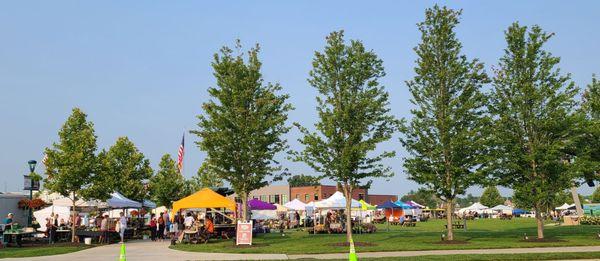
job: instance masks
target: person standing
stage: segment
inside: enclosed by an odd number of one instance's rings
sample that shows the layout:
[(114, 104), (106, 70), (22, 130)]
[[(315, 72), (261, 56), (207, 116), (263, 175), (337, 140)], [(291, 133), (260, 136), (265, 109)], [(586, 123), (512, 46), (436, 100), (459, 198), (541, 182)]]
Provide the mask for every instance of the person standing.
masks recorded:
[(151, 235), (151, 241), (156, 241), (157, 231), (157, 221), (155, 215), (156, 214), (151, 214), (150, 222), (149, 224)]
[(167, 210), (163, 214), (163, 219), (165, 223), (165, 228), (163, 234), (164, 232), (163, 238), (168, 238), (168, 236), (170, 229), (170, 225), (171, 221)]
[(122, 211), (121, 213), (120, 211), (119, 227), (119, 231), (121, 240), (120, 243), (124, 243), (124, 239), (125, 231), (127, 227), (127, 219)]
[(110, 241), (108, 235), (108, 215), (104, 215), (100, 222), (100, 229), (101, 233), (100, 235), (99, 242), (100, 244), (105, 243), (110, 243)]
[(164, 237), (165, 229), (165, 221), (163, 217), (163, 213), (160, 213), (158, 220), (158, 239), (159, 241), (163, 241)]

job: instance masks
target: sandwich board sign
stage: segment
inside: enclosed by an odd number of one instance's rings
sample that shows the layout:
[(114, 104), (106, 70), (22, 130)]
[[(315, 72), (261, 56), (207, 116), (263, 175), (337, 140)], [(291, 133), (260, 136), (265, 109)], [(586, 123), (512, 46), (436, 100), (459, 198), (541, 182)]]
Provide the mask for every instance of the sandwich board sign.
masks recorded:
[(252, 245), (252, 221), (246, 222), (238, 221), (237, 225), (236, 234), (236, 245)]

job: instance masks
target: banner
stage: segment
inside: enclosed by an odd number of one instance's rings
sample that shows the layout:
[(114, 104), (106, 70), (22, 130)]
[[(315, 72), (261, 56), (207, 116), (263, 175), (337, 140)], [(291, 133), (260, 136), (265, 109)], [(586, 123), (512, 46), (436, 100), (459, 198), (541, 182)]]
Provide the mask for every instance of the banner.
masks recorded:
[(246, 222), (238, 221), (237, 225), (236, 234), (236, 245), (242, 245), (244, 244), (248, 245), (252, 245), (252, 230), (253, 224), (252, 226), (252, 221)]

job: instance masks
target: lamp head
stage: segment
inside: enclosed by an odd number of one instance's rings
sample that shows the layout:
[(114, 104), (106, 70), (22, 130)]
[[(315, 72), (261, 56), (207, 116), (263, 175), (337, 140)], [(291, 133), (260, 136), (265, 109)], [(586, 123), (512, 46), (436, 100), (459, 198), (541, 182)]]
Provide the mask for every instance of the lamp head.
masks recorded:
[(33, 160), (29, 160), (28, 163), (30, 171), (30, 172), (34, 172), (36, 164), (37, 164), (37, 161)]

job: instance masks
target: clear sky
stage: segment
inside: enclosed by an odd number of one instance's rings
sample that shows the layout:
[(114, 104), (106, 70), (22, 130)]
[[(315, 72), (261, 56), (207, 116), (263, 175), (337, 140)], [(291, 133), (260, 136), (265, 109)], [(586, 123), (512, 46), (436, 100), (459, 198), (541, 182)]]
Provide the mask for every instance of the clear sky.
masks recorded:
[[(424, 19), (424, 10), (436, 2), (422, 1), (216, 1), (220, 4), (210, 4), (199, 1), (1, 1), (0, 9), (0, 190), (17, 191), (22, 190), (23, 174), (28, 173), (26, 161), (31, 159), (42, 160), (44, 148), (57, 141), (57, 132), (74, 106), (82, 108), (95, 125), (99, 148), (107, 148), (120, 136), (128, 136), (151, 161), (154, 168), (164, 152), (175, 156), (183, 131), (195, 128), (201, 104), (208, 99), (207, 88), (215, 83), (210, 66), (212, 56), (222, 45), (232, 45), (238, 37), (247, 48), (258, 42), (262, 47), (263, 72), (266, 81), (279, 82), (296, 108), (290, 115), (290, 120), (311, 126), (316, 120), (314, 90), (306, 81), (314, 51), (323, 49), (325, 36), (331, 31), (344, 29), (348, 39), (359, 39), (383, 59), (387, 75), (382, 81), (390, 93), (393, 114), (399, 117), (409, 117), (409, 94), (404, 82), (412, 77), (415, 55), (412, 49), (420, 40), (416, 24)], [(572, 73), (573, 79), (582, 88), (589, 82), (593, 73), (600, 73), (600, 37), (598, 33), (600, 1), (454, 1), (440, 4), (463, 9), (462, 22), (458, 28), (458, 37), (463, 41), (464, 51), (470, 58), (478, 58), (485, 62), (488, 73), (501, 55), (505, 44), (502, 32), (515, 20), (525, 25), (537, 24), (556, 34), (546, 48), (562, 58), (561, 67), (564, 72)], [(406, 179), (402, 166), (404, 151), (396, 138), (380, 147), (397, 149), (398, 157), (387, 162), (397, 174), (390, 181), (376, 180), (371, 193), (403, 194), (419, 186)], [(205, 156), (192, 142), (198, 138), (187, 134), (185, 176), (194, 175)], [(313, 173), (305, 164), (282, 161), (294, 173)], [(286, 135), (292, 148), (299, 149), (297, 130)], [(478, 195), (481, 189), (474, 188), (469, 191)]]

